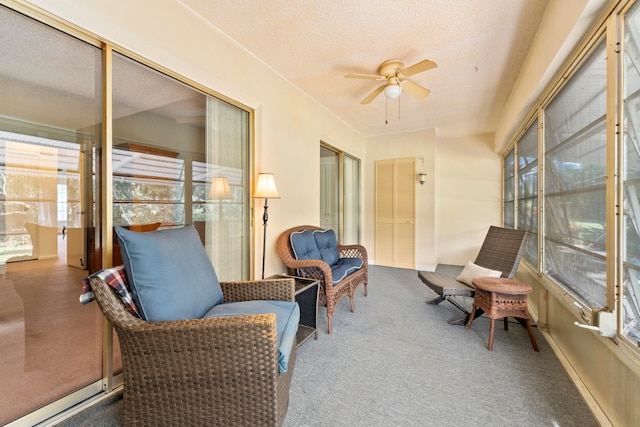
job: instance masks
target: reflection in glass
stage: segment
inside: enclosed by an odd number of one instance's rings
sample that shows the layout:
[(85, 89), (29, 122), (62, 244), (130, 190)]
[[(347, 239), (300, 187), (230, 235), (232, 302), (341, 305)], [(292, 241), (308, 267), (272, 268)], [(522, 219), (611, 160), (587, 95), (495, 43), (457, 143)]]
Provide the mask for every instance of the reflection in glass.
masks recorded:
[[(210, 256), (220, 280), (240, 280), (249, 278), (248, 199), (247, 182), (249, 135), (249, 114), (244, 110), (204, 94), (191, 87), (119, 54), (113, 54), (114, 101), (113, 112), (113, 219), (114, 225), (149, 229), (150, 225), (158, 223), (161, 229), (193, 224), (199, 232), (201, 240)], [(210, 189), (216, 178), (225, 178), (229, 185), (229, 197), (220, 198), (212, 195)]]
[(82, 279), (95, 256), (88, 248), (94, 246), (96, 217), (93, 208), (95, 197), (92, 184), (94, 172), (95, 148), (100, 146), (101, 124), (101, 53), (99, 49), (0, 6), (0, 94), (0, 255), (0, 425), (6, 423), (91, 384), (98, 383), (102, 377), (102, 317), (96, 304), (82, 306), (78, 301)]

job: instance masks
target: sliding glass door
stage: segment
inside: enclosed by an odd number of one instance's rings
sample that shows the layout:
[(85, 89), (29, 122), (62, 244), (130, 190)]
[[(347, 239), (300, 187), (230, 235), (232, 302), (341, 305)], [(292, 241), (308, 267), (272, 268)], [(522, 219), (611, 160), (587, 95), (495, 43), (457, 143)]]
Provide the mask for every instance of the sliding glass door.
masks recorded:
[(93, 182), (96, 148), (100, 146), (102, 124), (101, 91), (101, 53), (100, 49), (0, 6), (0, 127), (0, 424), (4, 424), (50, 402), (90, 385), (97, 391), (101, 390), (102, 366), (102, 317), (97, 306), (82, 306), (78, 301), (82, 280), (87, 274), (87, 266), (93, 254), (87, 249), (94, 240), (96, 218), (92, 209), (95, 199)]
[(321, 145), (320, 150), (320, 227), (327, 229), (334, 229), (342, 244), (354, 244), (359, 243), (360, 197), (360, 160), (330, 147)]
[(339, 219), (340, 205), (339, 176), (340, 162), (339, 153), (321, 145), (320, 150), (320, 227), (327, 229), (333, 229), (339, 237), (340, 236)]
[[(248, 200), (247, 184), (248, 180), (249, 112), (212, 97), (115, 52), (113, 56), (113, 224), (140, 230), (175, 227), (190, 224), (194, 225), (210, 255), (220, 280), (249, 279)], [(115, 252), (114, 256), (120, 264), (119, 254)]]
[[(233, 281), (249, 278), (249, 210), (248, 181), (251, 112), (214, 97), (109, 48), (78, 39), (34, 20), (0, 5), (0, 192), (0, 423), (34, 424), (91, 396), (110, 390), (120, 381), (112, 378), (122, 370), (117, 336), (106, 333), (98, 304), (79, 304), (83, 278), (100, 268), (121, 263), (112, 226), (123, 226), (140, 231), (194, 224), (221, 280)], [(112, 89), (111, 104), (103, 104), (103, 84)], [(103, 117), (110, 121), (112, 131), (103, 142)], [(106, 146), (113, 147), (106, 158), (101, 158)], [(108, 223), (108, 238), (101, 233)], [(105, 200), (113, 200), (111, 206), (102, 206)], [(105, 252), (113, 253), (110, 259), (102, 256)]]

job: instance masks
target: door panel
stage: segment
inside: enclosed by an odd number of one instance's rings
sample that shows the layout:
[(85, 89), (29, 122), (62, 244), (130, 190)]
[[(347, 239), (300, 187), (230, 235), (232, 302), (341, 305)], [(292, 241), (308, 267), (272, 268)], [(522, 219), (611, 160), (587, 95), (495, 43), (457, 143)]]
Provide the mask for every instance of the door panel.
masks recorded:
[(67, 265), (67, 235), (62, 233), (67, 217), (62, 215), (67, 202), (65, 189), (85, 178), (92, 189), (93, 164), (81, 171), (80, 158), (83, 147), (92, 150), (100, 146), (102, 114), (102, 54), (100, 49), (0, 5), (0, 76), (0, 206), (0, 318), (0, 426), (72, 393), (89, 387), (102, 379), (102, 316), (97, 304), (81, 305), (78, 301), (82, 280), (88, 271)]
[(397, 159), (376, 161), (375, 176), (375, 263), (381, 265), (403, 268), (415, 268), (415, 159)]

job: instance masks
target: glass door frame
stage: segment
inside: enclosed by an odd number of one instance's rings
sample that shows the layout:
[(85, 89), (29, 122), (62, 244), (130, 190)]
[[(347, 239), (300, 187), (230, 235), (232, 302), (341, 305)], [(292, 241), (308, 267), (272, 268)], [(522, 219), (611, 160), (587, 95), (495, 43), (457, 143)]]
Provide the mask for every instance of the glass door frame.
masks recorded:
[[(359, 244), (361, 235), (360, 215), (361, 211), (360, 188), (361, 174), (360, 159), (350, 155), (322, 141), (320, 143), (320, 153), (324, 150), (331, 152), (336, 155), (337, 161), (337, 184), (333, 190), (338, 193), (331, 196), (336, 197), (337, 209), (337, 228), (336, 233), (340, 242), (344, 244)], [(319, 190), (320, 198), (320, 224), (323, 228), (325, 225), (322, 220), (324, 214), (323, 209), (322, 197), (327, 192), (331, 190), (324, 187), (326, 180), (323, 175), (322, 154), (320, 154), (320, 186)], [(350, 184), (345, 174), (345, 162), (353, 161), (357, 164), (356, 182)], [(348, 205), (355, 205), (354, 209), (356, 217), (354, 221), (346, 221), (346, 213), (347, 199), (353, 202)], [(355, 234), (355, 241), (351, 241), (346, 238), (351, 234)], [(355, 224), (356, 230), (347, 230), (350, 224)]]

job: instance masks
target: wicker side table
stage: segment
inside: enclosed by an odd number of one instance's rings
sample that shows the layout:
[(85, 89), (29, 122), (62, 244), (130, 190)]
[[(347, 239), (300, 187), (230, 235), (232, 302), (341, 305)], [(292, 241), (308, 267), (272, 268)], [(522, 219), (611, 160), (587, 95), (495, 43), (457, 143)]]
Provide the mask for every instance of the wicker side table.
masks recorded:
[(482, 277), (473, 279), (472, 281), (476, 288), (472, 310), (465, 328), (470, 328), (475, 314), (476, 308), (482, 309), (490, 320), (490, 329), (488, 346), (488, 350), (492, 351), (495, 326), (495, 320), (504, 318), (504, 329), (508, 330), (507, 317), (514, 317), (527, 329), (531, 343), (535, 351), (539, 351), (530, 322), (530, 317), (527, 302), (527, 295), (533, 291), (530, 285), (511, 279)]

